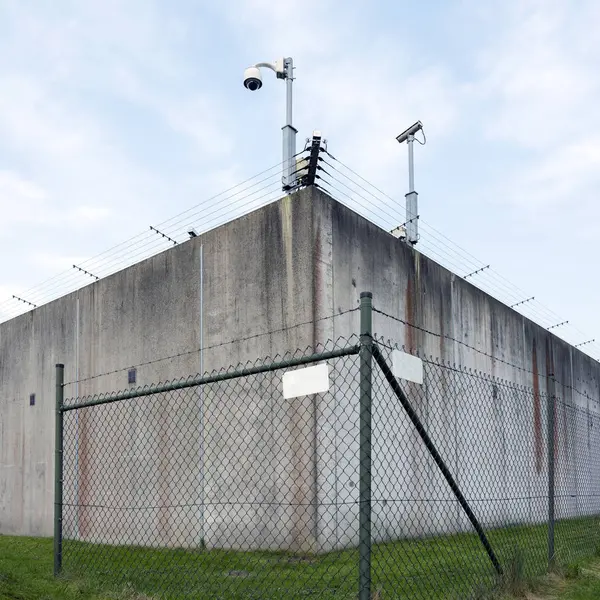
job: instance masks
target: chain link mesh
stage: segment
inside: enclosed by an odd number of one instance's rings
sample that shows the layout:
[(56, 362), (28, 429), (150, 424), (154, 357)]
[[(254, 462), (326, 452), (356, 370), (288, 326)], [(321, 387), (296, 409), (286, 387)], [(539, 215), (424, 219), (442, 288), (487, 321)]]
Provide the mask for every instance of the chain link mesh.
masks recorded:
[[(356, 599), (359, 587), (359, 438), (360, 366), (357, 337), (282, 357), (258, 361), (226, 374), (226, 379), (158, 393), (144, 387), (135, 397), (113, 402), (110, 395), (85, 399), (99, 404), (75, 408), (81, 401), (67, 401), (64, 414), (63, 575), (85, 575), (112, 587), (137, 589), (150, 597), (248, 599), (293, 598)], [(548, 454), (547, 423), (549, 399), (545, 385), (535, 381), (529, 386), (425, 358), (423, 385), (396, 380), (430, 441), (426, 443), (376, 360), (372, 366), (371, 598), (468, 598), (516, 574), (528, 577), (544, 573), (548, 565)], [(590, 399), (572, 390), (568, 399), (557, 392), (555, 412), (556, 560), (564, 563), (595, 553), (600, 542), (600, 415)], [(282, 361), (301, 358), (309, 365), (328, 362), (330, 389), (323, 393), (284, 399)], [(441, 460), (481, 527), (478, 534), (440, 465)], [(377, 341), (383, 360), (391, 367), (396, 349)], [(499, 575), (484, 547), (482, 536), (487, 540), (504, 573)], [(347, 348), (350, 354), (332, 357), (329, 353)], [(264, 372), (248, 374), (248, 369), (258, 367)]]
[[(543, 398), (535, 399), (531, 390), (474, 372), (426, 359), (423, 363), (424, 379), (423, 385), (402, 381), (400, 385), (444, 462), (483, 528), (501, 564), (509, 565), (517, 548), (526, 549), (527, 567), (545, 569), (546, 533), (537, 525), (547, 517), (547, 479), (536, 470), (531, 458), (536, 434), (543, 443), (544, 431), (533, 428), (535, 405), (542, 411)], [(477, 535), (445, 478), (380, 370), (375, 369), (373, 440), (375, 492), (373, 506), (375, 539), (385, 542), (375, 547), (374, 586), (400, 597), (423, 598), (465, 598), (479, 586), (489, 587), (495, 583), (497, 574)], [(387, 362), (391, 365), (393, 349), (382, 347)]]
[[(422, 385), (400, 380), (400, 385), (482, 527), (504, 573), (499, 576), (440, 469), (379, 369), (373, 369), (373, 529), (374, 547), (373, 589), (384, 598), (471, 598), (478, 590), (504, 584), (511, 578), (527, 578), (543, 574), (548, 569), (548, 520), (549, 516), (547, 426), (548, 395), (535, 380), (530, 387), (429, 358), (423, 359), (424, 380)], [(600, 540), (600, 417), (589, 409), (566, 404), (557, 397), (555, 438), (556, 560), (563, 565), (598, 551)], [(390, 366), (395, 348), (378, 345)]]
[(565, 389), (563, 396), (557, 397), (555, 412), (555, 491), (556, 517), (555, 534), (556, 538), (555, 549), (557, 560), (563, 563), (572, 563), (584, 557), (600, 553), (600, 414), (598, 410), (598, 402), (573, 389)]
[[(355, 550), (357, 534), (358, 356), (352, 355), (328, 360), (331, 384), (329, 392), (284, 400), (282, 392), (283, 368), (197, 386), (68, 411), (64, 415), (63, 573), (68, 576), (82, 573), (112, 584), (128, 585), (159, 597), (232, 598), (349, 598), (357, 588)], [(312, 354), (314, 350), (245, 365), (246, 369)], [(317, 352), (353, 347), (357, 339), (328, 344)]]

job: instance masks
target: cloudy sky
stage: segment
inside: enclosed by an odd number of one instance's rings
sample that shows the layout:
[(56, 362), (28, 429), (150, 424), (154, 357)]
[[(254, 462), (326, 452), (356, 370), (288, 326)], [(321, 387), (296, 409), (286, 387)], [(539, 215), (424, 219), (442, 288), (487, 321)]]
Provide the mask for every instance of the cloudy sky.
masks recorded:
[[(84, 285), (88, 277), (71, 268), (123, 241), (280, 162), (285, 87), (266, 72), (263, 90), (250, 94), (241, 85), (242, 70), (251, 63), (292, 55), (296, 64), (295, 121), (301, 141), (318, 127), (328, 139), (330, 152), (400, 203), (406, 191), (406, 149), (395, 143), (395, 135), (419, 118), (426, 126), (427, 146), (415, 148), (421, 219), (477, 258), (469, 264), (454, 256), (455, 269), (464, 275), (474, 265), (492, 265), (481, 277), (481, 285), (507, 299), (537, 297), (522, 311), (549, 326), (556, 317), (571, 321), (562, 334), (575, 344), (600, 335), (598, 264), (600, 231), (600, 3), (595, 0), (454, 0), (364, 2), (360, 0), (306, 0), (296, 3), (261, 0), (194, 1), (120, 0), (38, 0), (0, 0), (0, 318), (27, 308), (10, 298), (17, 293), (39, 302), (64, 289), (58, 274), (70, 272), (64, 286)], [(437, 238), (424, 225), (422, 245), (442, 249)], [(600, 358), (599, 345), (587, 349)]]

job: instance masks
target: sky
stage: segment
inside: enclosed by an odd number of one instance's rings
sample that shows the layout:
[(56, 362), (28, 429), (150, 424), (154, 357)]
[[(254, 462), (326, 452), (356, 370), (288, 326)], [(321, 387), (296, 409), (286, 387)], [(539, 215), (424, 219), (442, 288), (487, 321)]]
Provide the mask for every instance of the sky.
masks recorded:
[[(470, 273), (474, 264), (492, 266), (470, 280), (490, 290), (511, 289), (510, 299), (536, 297), (521, 309), (545, 326), (567, 319), (570, 325), (555, 329), (573, 344), (600, 337), (598, 242), (600, 235), (600, 4), (595, 0), (451, 0), (410, 1), (308, 0), (296, 3), (259, 0), (196, 1), (114, 0), (80, 2), (65, 0), (0, 0), (0, 318), (28, 309), (11, 297), (47, 298), (35, 287), (104, 251), (280, 162), (283, 120), (285, 87), (266, 71), (261, 91), (250, 94), (241, 84), (245, 66), (290, 55), (295, 61), (294, 120), (301, 142), (315, 129), (322, 130), (332, 154), (391, 197), (382, 202), (402, 202), (407, 189), (406, 149), (394, 137), (419, 118), (424, 123), (428, 144), (415, 147), (416, 181), (422, 222), (422, 246), (444, 248), (426, 232), (439, 231), (478, 260), (473, 264), (453, 258), (458, 274)], [(86, 274), (70, 272), (70, 286), (89, 284)], [(600, 359), (599, 343), (584, 348)]]

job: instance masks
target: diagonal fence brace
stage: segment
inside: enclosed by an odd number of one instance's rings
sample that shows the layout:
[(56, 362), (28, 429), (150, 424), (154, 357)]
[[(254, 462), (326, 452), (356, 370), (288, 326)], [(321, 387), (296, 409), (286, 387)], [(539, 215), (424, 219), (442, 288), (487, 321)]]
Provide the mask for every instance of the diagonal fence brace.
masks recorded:
[(409, 418), (420, 436), (430, 454), (433, 458), (475, 530), (490, 559), (494, 568), (499, 575), (503, 575), (503, 570), (483, 529), (457, 484), (422, 423), (386, 361), (377, 344), (372, 345), (372, 356), (381, 369), (385, 378), (400, 401)]

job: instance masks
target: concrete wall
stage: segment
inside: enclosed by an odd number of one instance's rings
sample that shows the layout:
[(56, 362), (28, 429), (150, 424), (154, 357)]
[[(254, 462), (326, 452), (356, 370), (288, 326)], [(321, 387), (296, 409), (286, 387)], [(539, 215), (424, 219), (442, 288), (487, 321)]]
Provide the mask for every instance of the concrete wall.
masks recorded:
[[(547, 512), (546, 390), (548, 373), (553, 371), (558, 382), (556, 482), (558, 515), (566, 517), (600, 512), (600, 498), (587, 498), (586, 503), (573, 499), (599, 490), (600, 472), (600, 407), (600, 364), (585, 354), (386, 233), (338, 203), (323, 203), (331, 238), (334, 276), (329, 307), (333, 312), (356, 296), (358, 290), (372, 290), (377, 309), (417, 326), (411, 327), (377, 313), (374, 317), (374, 331), (415, 353), (491, 375), (509, 386), (496, 386), (496, 398), (492, 398), (492, 385), (480, 385), (466, 375), (452, 378), (453, 385), (442, 391), (427, 380), (421, 389), (412, 388), (411, 399), (468, 499), (474, 499), (479, 517), (488, 526), (544, 519)], [(391, 518), (397, 534), (418, 535), (469, 528), (465, 518), (452, 499), (452, 495), (404, 415), (389, 402), (375, 413), (374, 429), (379, 433), (374, 451), (376, 487), (395, 499), (402, 510), (376, 504), (374, 529), (385, 540)], [(331, 336), (344, 334), (354, 325), (351, 315), (334, 320)], [(391, 448), (402, 448), (406, 460), (392, 474), (389, 453)], [(414, 497), (431, 498), (432, 503), (406, 502)], [(520, 386), (527, 389), (515, 397), (513, 389)], [(337, 467), (341, 473), (348, 469), (343, 463)]]
[[(65, 362), (67, 381), (83, 380), (67, 387), (66, 396), (82, 396), (127, 388), (127, 367), (137, 365), (138, 384), (144, 385), (198, 373), (202, 359), (206, 371), (291, 351), (358, 332), (357, 302), (360, 290), (372, 290), (377, 309), (416, 325), (417, 329), (376, 313), (373, 330), (413, 351), (484, 372), (531, 390), (531, 401), (517, 400), (500, 386), (495, 398), (468, 395), (456, 378), (443, 397), (424, 386), (410, 394), (427, 427), (451, 432), (437, 442), (468, 498), (508, 491), (515, 499), (512, 510), (491, 501), (478, 505), (485, 524), (526, 521), (542, 511), (526, 510), (517, 498), (543, 496), (548, 482), (538, 454), (545, 456), (545, 393), (547, 369), (555, 368), (560, 398), (598, 416), (600, 370), (598, 363), (315, 189), (309, 188), (19, 317), (0, 325), (0, 534), (52, 534), (54, 363)], [(206, 389), (204, 399), (163, 397), (69, 414), (66, 424), (73, 432), (65, 449), (77, 483), (65, 492), (90, 508), (68, 511), (67, 534), (92, 540), (147, 544), (150, 530), (155, 544), (192, 545), (201, 538), (210, 546), (324, 549), (356, 543), (357, 455), (358, 450), (356, 364), (346, 358), (328, 395), (281, 404), (279, 373)], [(394, 494), (405, 509), (375, 506), (375, 531), (380, 539), (466, 528), (464, 517), (450, 502), (451, 498), (402, 413), (382, 400), (376, 415), (375, 480), (379, 490)], [(587, 467), (599, 463), (593, 443), (580, 443), (574, 412), (560, 403), (559, 489), (571, 493), (592, 489), (600, 475)], [(205, 487), (201, 510), (191, 490), (189, 508), (141, 510), (135, 523), (96, 507), (115, 503), (172, 506), (177, 499), (176, 485), (190, 490)], [(444, 527), (435, 524), (432, 505), (405, 502), (410, 492), (403, 481), (411, 481), (410, 493), (439, 496), (437, 517), (443, 516)], [(564, 515), (580, 514), (582, 507), (563, 502), (559, 507)], [(110, 423), (111, 447), (118, 443), (119, 452), (106, 450), (106, 423)], [(394, 462), (386, 449), (401, 446), (404, 456)], [(233, 497), (248, 504), (228, 506), (225, 500)], [(181, 439), (181, 419), (186, 421), (189, 435)], [(122, 487), (119, 498), (109, 495), (117, 482)], [(29, 407), (29, 394), (36, 393), (36, 406)], [(497, 460), (499, 447), (505, 448), (505, 460)], [(404, 473), (389, 476), (393, 464)], [(144, 364), (177, 353), (180, 357)], [(517, 427), (511, 414), (522, 411)], [(267, 474), (264, 465), (279, 465)]]
[[(137, 385), (145, 385), (199, 373), (202, 354), (206, 372), (313, 344), (315, 333), (313, 324), (294, 328), (295, 323), (310, 323), (318, 312), (312, 266), (317, 241), (313, 241), (313, 208), (308, 194), (304, 202), (292, 202), (290, 197), (271, 205), (0, 325), (0, 533), (49, 536), (52, 531), (54, 420), (54, 364), (65, 363), (65, 381), (84, 380), (66, 387), (66, 397), (103, 393), (127, 388), (127, 367), (205, 347), (212, 349), (137, 367)], [(81, 477), (95, 469), (91, 462), (101, 434), (86, 425), (86, 419), (92, 419), (82, 412), (78, 425), (81, 439), (79, 446)], [(203, 341), (200, 337), (200, 266), (203, 261)], [(234, 340), (270, 331), (279, 332), (238, 343)], [(83, 480), (80, 488), (87, 490), (87, 502), (95, 498), (90, 486)], [(29, 394), (36, 393), (36, 406), (29, 406)], [(232, 435), (230, 452), (235, 453), (236, 437)]]

